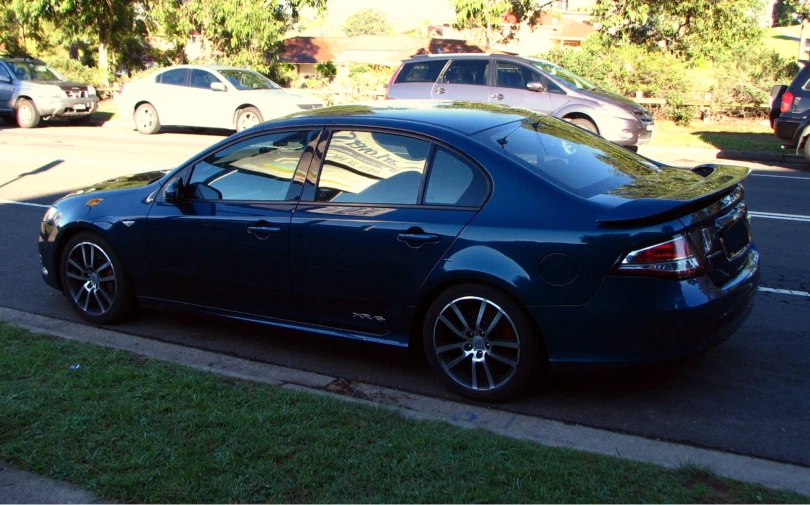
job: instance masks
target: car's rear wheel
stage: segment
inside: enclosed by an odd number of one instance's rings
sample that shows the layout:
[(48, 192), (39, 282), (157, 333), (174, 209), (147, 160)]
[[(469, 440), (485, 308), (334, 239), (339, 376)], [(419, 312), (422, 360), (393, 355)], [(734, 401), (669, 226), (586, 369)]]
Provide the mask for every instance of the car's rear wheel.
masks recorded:
[(810, 164), (810, 137), (809, 137), (805, 139), (805, 141), (803, 149), (804, 156), (807, 163)]
[(591, 132), (598, 134), (598, 130), (596, 126), (593, 122), (588, 119), (581, 117), (576, 117), (574, 118), (566, 118), (567, 121), (580, 127)]
[(240, 132), (246, 129), (260, 124), (263, 120), (259, 111), (254, 107), (246, 107), (239, 110), (236, 116), (236, 131)]
[(158, 115), (154, 107), (150, 103), (145, 103), (138, 106), (134, 114), (135, 124), (138, 131), (143, 135), (154, 134), (160, 131), (161, 126)]
[(538, 368), (540, 344), (539, 336), (518, 303), (494, 288), (475, 284), (466, 284), (453, 287), (442, 293), (434, 300), (427, 312), (423, 328), (423, 342), (427, 358), (433, 370), (450, 388), (471, 399), (486, 401), (503, 401), (517, 394), (525, 388)]
[(23, 128), (33, 128), (38, 127), (41, 117), (34, 104), (32, 101), (25, 99), (21, 99), (17, 105), (16, 114), (16, 120), (18, 125)]
[(61, 260), (61, 277), (63, 290), (74, 310), (84, 319), (95, 324), (111, 324), (122, 320), (132, 313), (135, 302), (134, 293), (123, 265), (113, 248), (102, 237), (90, 232), (82, 232), (71, 238), (64, 249)]

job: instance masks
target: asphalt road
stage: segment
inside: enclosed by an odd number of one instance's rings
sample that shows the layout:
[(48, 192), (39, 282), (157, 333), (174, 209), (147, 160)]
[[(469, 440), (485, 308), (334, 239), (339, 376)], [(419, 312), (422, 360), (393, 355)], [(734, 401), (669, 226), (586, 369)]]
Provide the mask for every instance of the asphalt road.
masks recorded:
[[(550, 383), (538, 387), (514, 401), (494, 408), (810, 466), (810, 297), (760, 291), (751, 317), (733, 337), (703, 355), (663, 366), (591, 371), (557, 369)], [(53, 126), (30, 131), (0, 126), (0, 201), (46, 204), (70, 190), (115, 175), (175, 166), (225, 135), (176, 133), (146, 137), (122, 128), (76, 128)], [(425, 362), (406, 351), (176, 313), (144, 312), (139, 318), (115, 328), (130, 333), (259, 360), (440, 397), (452, 397), (445, 388), (432, 378)], [(4, 203), (0, 207), (0, 305), (79, 323), (61, 294), (49, 288), (40, 280), (36, 240), (43, 207)], [(755, 217), (752, 224), (755, 240), (762, 256), (762, 287), (810, 292), (810, 222)], [(810, 172), (748, 163), (756, 170), (745, 184), (749, 208), (755, 212), (810, 216)]]

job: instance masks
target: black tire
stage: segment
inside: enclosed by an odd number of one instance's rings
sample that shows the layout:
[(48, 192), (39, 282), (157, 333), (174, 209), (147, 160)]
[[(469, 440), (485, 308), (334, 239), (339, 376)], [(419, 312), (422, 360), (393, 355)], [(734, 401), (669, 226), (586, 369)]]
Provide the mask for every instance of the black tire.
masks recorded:
[[(539, 366), (543, 348), (538, 334), (519, 304), (498, 290), (487, 286), (475, 284), (464, 284), (452, 287), (440, 294), (433, 302), (427, 312), (423, 327), (423, 343), (427, 359), (434, 372), (449, 388), (470, 399), (481, 401), (504, 401), (520, 393), (540, 370)], [(465, 321), (458, 317), (455, 308), (464, 317)]]
[(237, 132), (239, 132), (263, 122), (263, 119), (261, 114), (257, 108), (250, 106), (239, 110), (236, 115), (235, 120), (235, 128)]
[(41, 117), (33, 102), (26, 99), (22, 99), (18, 102), (15, 114), (15, 118), (19, 126), (23, 128), (35, 128), (40, 124)]
[(599, 133), (597, 127), (593, 122), (588, 119), (580, 117), (572, 118), (565, 119), (569, 122), (591, 132), (597, 134)]
[(69, 240), (64, 249), (60, 261), (60, 276), (64, 293), (72, 307), (84, 320), (94, 324), (110, 324), (122, 321), (131, 314), (135, 306), (135, 295), (127, 272), (116, 251), (100, 236), (91, 232), (81, 232)]
[(805, 138), (805, 143), (803, 147), (803, 151), (805, 159), (808, 164), (810, 164), (810, 137), (806, 137), (808, 138)]
[(137, 107), (133, 116), (137, 130), (142, 134), (146, 135), (158, 133), (162, 127), (156, 110), (150, 103), (144, 103)]

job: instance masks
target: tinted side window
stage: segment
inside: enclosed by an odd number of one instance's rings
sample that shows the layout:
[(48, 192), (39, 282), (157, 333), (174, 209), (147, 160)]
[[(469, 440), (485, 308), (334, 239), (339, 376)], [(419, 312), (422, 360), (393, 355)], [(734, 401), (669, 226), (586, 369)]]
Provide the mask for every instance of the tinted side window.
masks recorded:
[(173, 69), (175, 70), (170, 70), (160, 75), (158, 82), (163, 83), (161, 84), (177, 85), (181, 86), (185, 84), (185, 80), (187, 72), (187, 69)]
[(430, 60), (428, 61), (413, 62), (404, 65), (404, 66), (397, 76), (395, 83), (412, 82), (427, 82), (434, 83), (448, 60)]
[(525, 89), (528, 83), (534, 81), (546, 82), (542, 78), (539, 73), (517, 64), (504, 62), (497, 62), (496, 86), (503, 87)]
[(488, 187), (485, 177), (478, 169), (471, 166), (466, 162), (442, 148), (438, 148), (433, 159), (424, 203), (428, 205), (446, 205), (472, 207), (480, 206), (487, 195)]
[(9, 73), (4, 66), (5, 65), (0, 64), (0, 77), (4, 77), (8, 79), (10, 79), (10, 75)]
[(400, 135), (357, 131), (340, 131), (333, 134), (321, 170), (316, 199), (321, 202), (381, 204), (417, 204), (420, 186), (430, 147), (429, 142)]
[(204, 200), (281, 201), (285, 201), (298, 163), (306, 147), (317, 132), (311, 131), (297, 131), (280, 133), (253, 138), (228, 147), (213, 154), (194, 166), (185, 194), (191, 199)]
[(441, 82), (449, 84), (460, 84), (483, 85), (487, 85), (487, 72), (489, 64), (489, 60), (481, 59), (473, 60), (453, 60), (442, 76)]
[(216, 82), (220, 82), (220, 80), (210, 73), (204, 70), (196, 69), (192, 69), (191, 73), (190, 86), (196, 88), (206, 89), (210, 89), (210, 84)]

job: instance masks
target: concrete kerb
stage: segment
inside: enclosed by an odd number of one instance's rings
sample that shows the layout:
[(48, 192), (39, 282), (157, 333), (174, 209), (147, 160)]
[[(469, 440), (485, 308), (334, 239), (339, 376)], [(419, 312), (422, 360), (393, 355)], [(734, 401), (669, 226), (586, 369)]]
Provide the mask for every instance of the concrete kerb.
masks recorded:
[(439, 399), (367, 384), (354, 383), (320, 374), (252, 361), (134, 336), (110, 330), (78, 324), (6, 308), (0, 308), (0, 320), (37, 332), (77, 341), (92, 343), (235, 378), (265, 383), (291, 390), (327, 395), (342, 400), (362, 403), (378, 408), (391, 408), (410, 419), (442, 421), (465, 428), (479, 428), (515, 439), (532, 441), (546, 446), (567, 448), (654, 464), (670, 468), (690, 464), (709, 469), (721, 476), (741, 481), (760, 484), (775, 489), (796, 491), (810, 497), (810, 468), (680, 444), (667, 442), (491, 409), (486, 407)]

